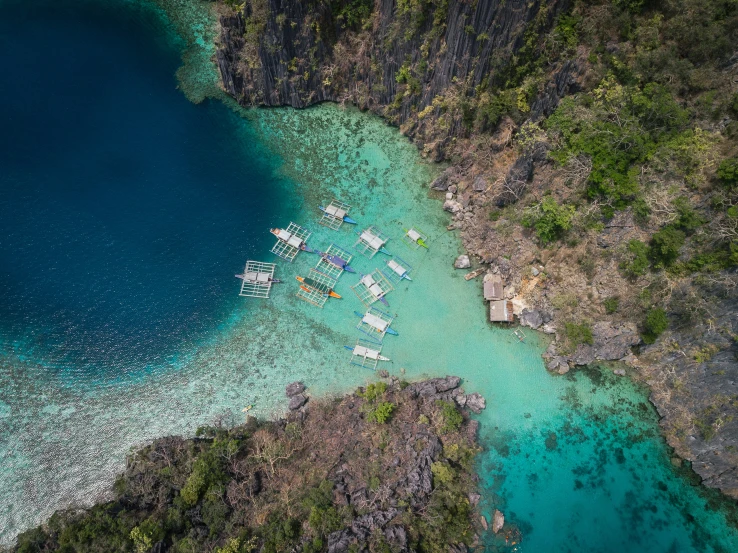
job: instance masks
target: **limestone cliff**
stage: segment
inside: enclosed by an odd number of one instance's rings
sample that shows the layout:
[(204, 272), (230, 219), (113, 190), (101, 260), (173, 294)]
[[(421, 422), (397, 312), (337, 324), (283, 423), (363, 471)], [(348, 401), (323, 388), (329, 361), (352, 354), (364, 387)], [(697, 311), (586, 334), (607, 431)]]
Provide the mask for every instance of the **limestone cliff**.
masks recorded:
[[(221, 17), (221, 44), (217, 57), (225, 90), (243, 105), (289, 105), (300, 108), (323, 101), (349, 102), (382, 115), (422, 143), (434, 142), (437, 158), (443, 157), (443, 147), (451, 137), (468, 133), (463, 124), (464, 109), (461, 90), (487, 89), (498, 73), (524, 45), (526, 35), (549, 28), (558, 12), (566, 7), (567, 0), (536, 1), (514, 0), (465, 1), (459, 0), (379, 0), (366, 6), (373, 11), (361, 19), (352, 17), (348, 9), (367, 2), (359, 0), (353, 2), (250, 0), (241, 11)], [(439, 125), (441, 113), (451, 112)]]

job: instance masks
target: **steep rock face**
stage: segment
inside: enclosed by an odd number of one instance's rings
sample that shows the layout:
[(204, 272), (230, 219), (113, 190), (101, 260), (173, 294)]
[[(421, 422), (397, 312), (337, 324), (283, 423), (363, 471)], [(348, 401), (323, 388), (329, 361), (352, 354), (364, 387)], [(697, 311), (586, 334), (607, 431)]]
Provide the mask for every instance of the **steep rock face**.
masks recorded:
[(702, 478), (705, 485), (716, 488), (738, 500), (738, 456), (735, 445), (738, 441), (738, 339), (738, 291), (730, 289), (725, 297), (711, 305), (712, 319), (707, 323), (692, 325), (686, 320), (682, 327), (671, 333), (670, 339), (645, 349), (641, 358), (652, 393), (650, 399), (662, 417), (661, 424), (669, 440), (679, 455), (692, 462), (692, 467)]
[[(381, 114), (397, 125), (409, 124), (404, 130), (411, 136), (422, 129), (436, 135), (438, 130), (427, 124), (435, 117), (419, 118), (417, 114), (430, 106), (431, 114), (437, 115), (441, 108), (432, 102), (443, 97), (451, 86), (461, 82), (471, 94), (478, 85), (486, 85), (496, 69), (502, 67), (523, 44), (526, 31), (549, 26), (559, 11), (566, 7), (567, 0), (540, 1), (512, 0), (421, 2), (415, 12), (394, 0), (376, 0), (372, 16), (361, 25), (350, 26), (342, 10), (352, 3), (345, 1), (297, 0), (248, 0), (242, 12), (221, 17), (221, 33), (217, 59), (225, 90), (244, 105), (289, 105), (300, 108), (323, 101), (348, 101)], [(570, 85), (572, 67), (567, 67), (541, 104), (536, 106), (536, 114), (555, 104), (555, 94)], [(447, 137), (463, 133), (459, 117), (443, 133)]]

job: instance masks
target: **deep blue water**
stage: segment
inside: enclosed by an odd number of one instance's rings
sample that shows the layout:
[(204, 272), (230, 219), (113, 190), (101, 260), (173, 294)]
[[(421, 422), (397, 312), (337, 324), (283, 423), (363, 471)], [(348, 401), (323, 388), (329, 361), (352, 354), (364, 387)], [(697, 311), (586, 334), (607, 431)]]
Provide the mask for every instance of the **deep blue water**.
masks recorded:
[(0, 3), (0, 307), (0, 348), (39, 360), (51, 367), (91, 372), (135, 370), (168, 362), (168, 355), (186, 351), (227, 319), (237, 302), (235, 275), (249, 256), (258, 256), (271, 245), (267, 228), (287, 212), (278, 199), (283, 185), (272, 173), (278, 162), (254, 142), (247, 122), (218, 101), (192, 105), (177, 88), (175, 72), (180, 64), (181, 44), (165, 21), (153, 9), (121, 1), (105, 2), (43, 1), (30, 3), (14, 1)]

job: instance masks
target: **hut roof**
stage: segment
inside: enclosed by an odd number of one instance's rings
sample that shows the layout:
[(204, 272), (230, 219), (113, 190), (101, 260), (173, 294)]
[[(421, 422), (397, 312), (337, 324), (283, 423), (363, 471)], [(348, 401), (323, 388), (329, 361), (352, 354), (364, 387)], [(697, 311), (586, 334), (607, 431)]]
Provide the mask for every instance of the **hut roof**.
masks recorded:
[(511, 301), (507, 300), (495, 300), (490, 302), (490, 322), (513, 322), (513, 306)]
[(483, 285), (484, 295), (484, 299), (488, 301), (491, 300), (501, 300), (503, 297), (503, 283), (500, 275), (493, 274), (485, 276)]

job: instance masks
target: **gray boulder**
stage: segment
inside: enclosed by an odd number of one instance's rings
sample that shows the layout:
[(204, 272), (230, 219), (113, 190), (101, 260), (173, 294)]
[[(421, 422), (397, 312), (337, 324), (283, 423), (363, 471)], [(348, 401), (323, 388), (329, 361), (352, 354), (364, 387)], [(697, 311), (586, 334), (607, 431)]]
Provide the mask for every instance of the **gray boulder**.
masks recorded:
[(595, 348), (589, 345), (580, 344), (572, 357), (572, 361), (574, 364), (579, 366), (588, 365), (594, 362), (595, 358)]
[(455, 214), (463, 211), (463, 205), (457, 201), (453, 200), (446, 200), (443, 205), (444, 210)]
[(632, 323), (615, 323), (607, 321), (601, 321), (593, 325), (592, 333), (595, 344), (595, 358), (603, 360), (618, 360), (623, 358), (631, 353), (631, 348), (639, 343), (641, 339), (636, 325)]
[(493, 518), (492, 531), (496, 534), (501, 530), (504, 525), (504, 514), (500, 511), (496, 509), (494, 512)]
[(295, 381), (287, 385), (285, 390), (287, 397), (292, 397), (305, 391), (306, 387), (303, 383), (299, 381)]
[(411, 384), (405, 389), (407, 393), (411, 394), (415, 397), (419, 396), (424, 397), (430, 397), (456, 389), (461, 384), (461, 379), (456, 376), (448, 376), (444, 378), (436, 378)]
[(407, 546), (407, 535), (405, 530), (403, 526), (393, 525), (394, 526), (389, 526), (384, 530), (384, 534), (387, 541), (399, 547), (404, 550)]
[(366, 539), (377, 530), (381, 529), (398, 514), (398, 510), (390, 507), (387, 511), (377, 510), (358, 517), (352, 522), (351, 529), (353, 533), (358, 539), (362, 540)]
[(291, 397), (288, 408), (293, 411), (298, 410), (307, 403), (308, 399), (304, 394), (298, 394)]
[(569, 372), (570, 368), (569, 364), (565, 357), (557, 356), (551, 356), (546, 365), (548, 370), (556, 373), (561, 375), (565, 374)]
[(482, 176), (478, 176), (474, 179), (472, 187), (475, 192), (484, 192), (487, 188), (488, 184), (486, 179)]
[(468, 255), (461, 255), (456, 258), (454, 263), (454, 267), (458, 269), (466, 269), (471, 267), (471, 263)]
[(450, 182), (450, 178), (453, 173), (453, 168), (448, 168), (431, 183), (431, 189), (439, 191), (445, 191), (448, 189)]
[(539, 310), (524, 308), (519, 317), (520, 323), (523, 326), (527, 326), (534, 329), (538, 329), (544, 322), (544, 319), (542, 314)]
[(328, 535), (327, 539), (328, 553), (347, 553), (353, 540), (353, 536), (350, 530), (345, 529), (343, 530), (336, 531)]
[(465, 406), (478, 415), (486, 406), (486, 402), (483, 396), (478, 393), (473, 393), (466, 396)]

